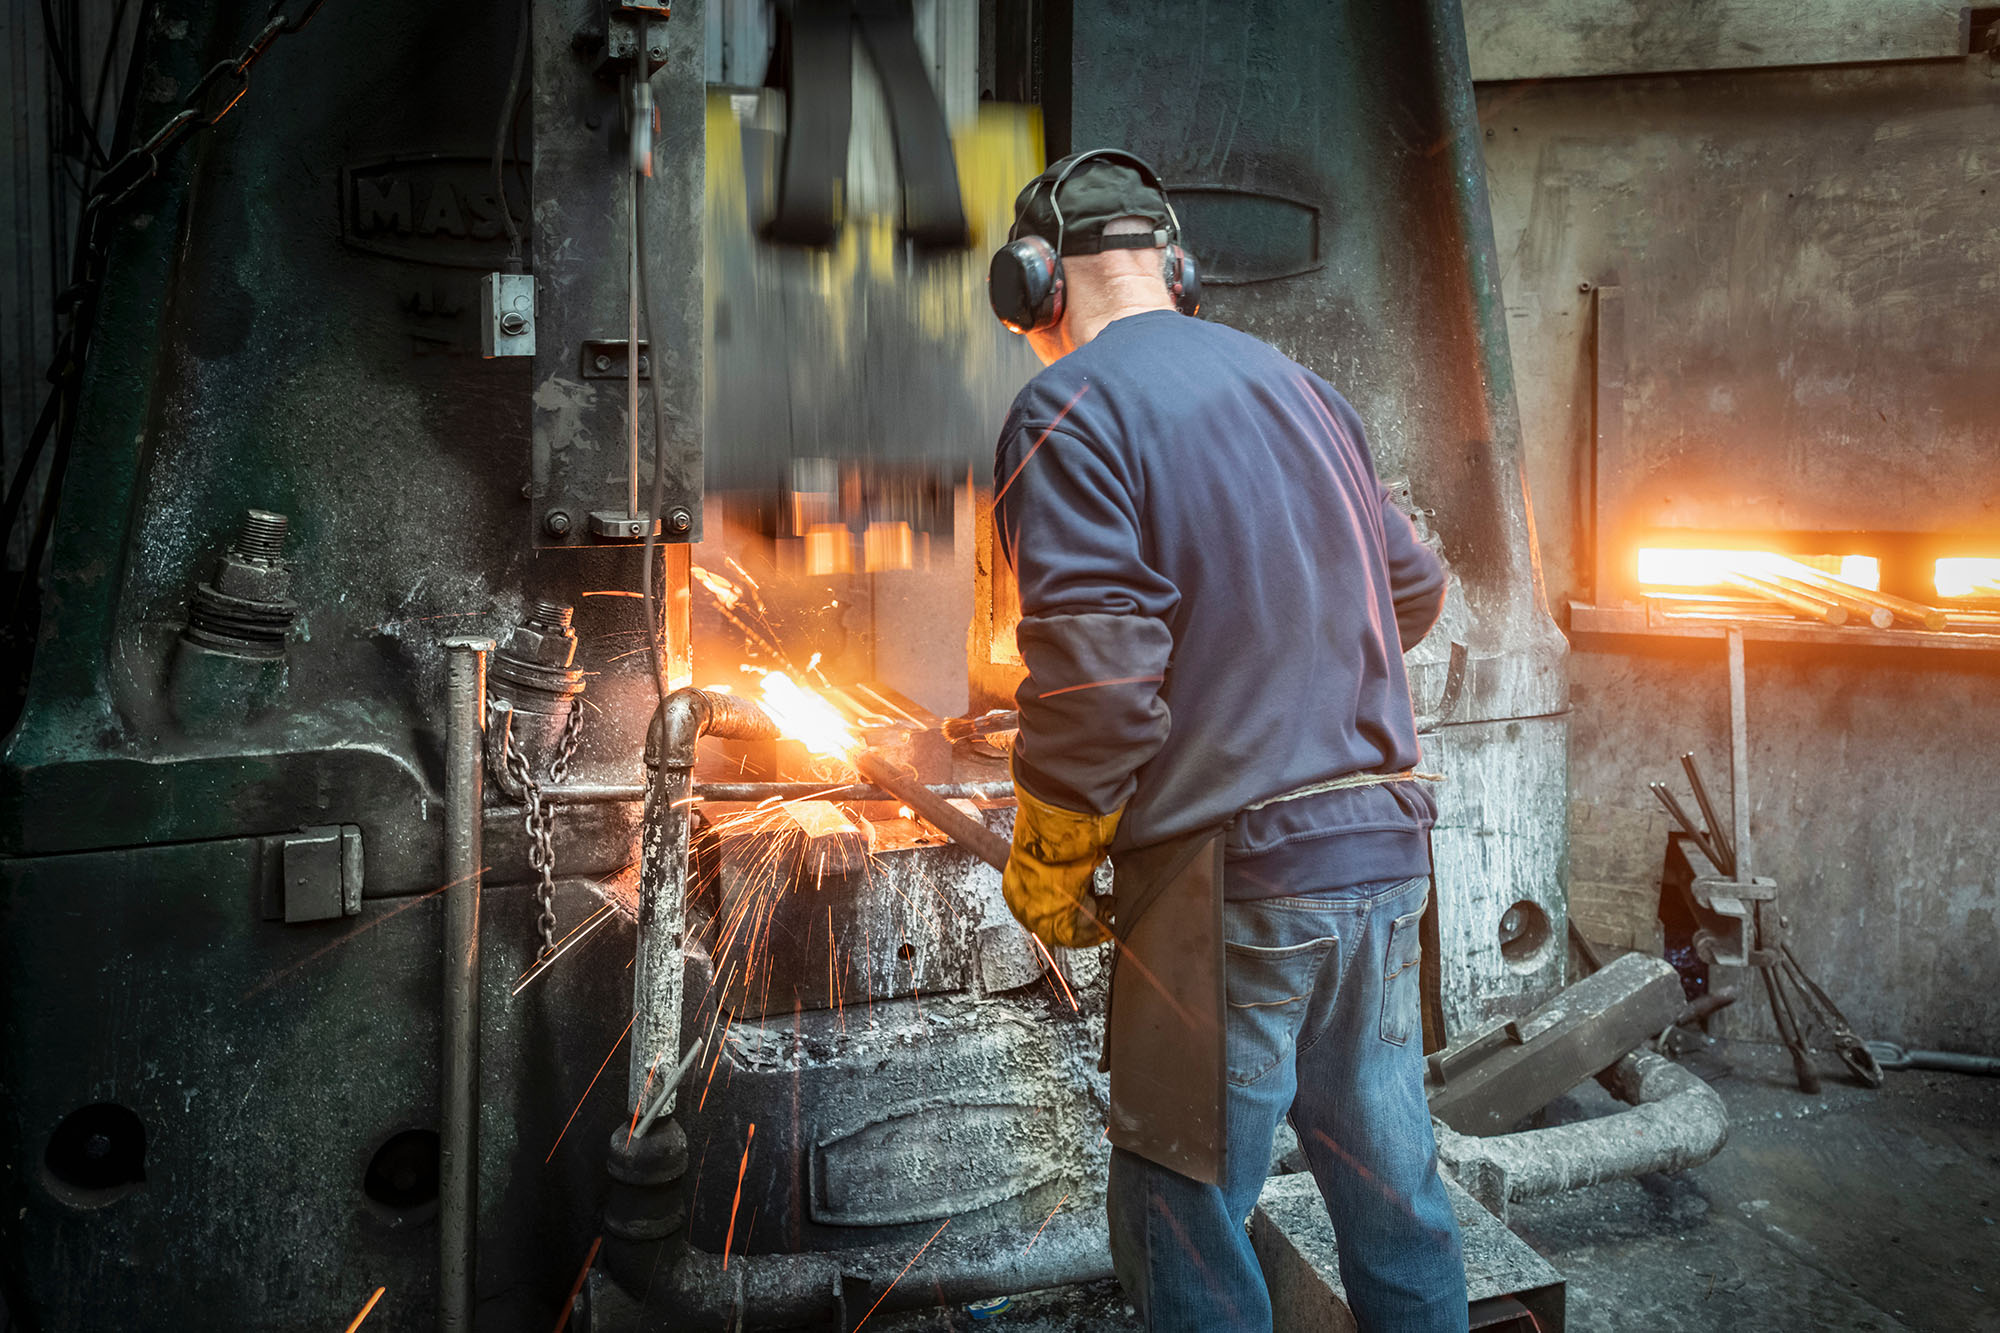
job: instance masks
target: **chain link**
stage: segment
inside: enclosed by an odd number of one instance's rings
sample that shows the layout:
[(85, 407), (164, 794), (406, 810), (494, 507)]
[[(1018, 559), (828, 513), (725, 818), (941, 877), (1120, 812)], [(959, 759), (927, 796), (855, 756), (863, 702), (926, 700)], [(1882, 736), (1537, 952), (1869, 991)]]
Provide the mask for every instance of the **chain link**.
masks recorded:
[(184, 137), (218, 123), (248, 91), (250, 70), (280, 35), (295, 33), (307, 25), (327, 0), (309, 0), (290, 18), (284, 14), (288, 0), (277, 0), (268, 11), (266, 23), (236, 57), (217, 62), (196, 82), (177, 110), (154, 133), (127, 151), (117, 162), (111, 164), (97, 181), (84, 208), (85, 238), (96, 215), (123, 203), (133, 191), (157, 174), (162, 157), (172, 151)]
[(510, 781), (523, 793), (524, 826), (529, 838), (527, 859), (537, 878), (537, 900), (539, 908), (536, 925), (541, 942), (537, 962), (544, 960), (555, 950), (555, 855), (553, 843), (554, 803), (545, 796), (544, 786), (560, 784), (565, 779), (582, 735), (582, 701), (573, 700), (545, 782), (535, 778), (528, 758), (516, 738), (509, 718), (503, 725), (498, 707), (489, 708), (489, 726), (503, 726), (504, 759)]

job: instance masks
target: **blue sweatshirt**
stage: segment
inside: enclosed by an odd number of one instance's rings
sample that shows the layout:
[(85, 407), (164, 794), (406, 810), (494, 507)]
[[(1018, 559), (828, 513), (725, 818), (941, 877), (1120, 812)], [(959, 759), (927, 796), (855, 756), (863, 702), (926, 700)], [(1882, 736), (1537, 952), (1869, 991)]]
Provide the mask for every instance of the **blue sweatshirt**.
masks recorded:
[(1420, 759), (1402, 652), (1428, 632), (1443, 604), (1444, 570), (1378, 481), (1355, 410), (1324, 381), (1261, 341), (1226, 326), (1163, 310), (1126, 317), (1034, 377), (1016, 398), (996, 449), (995, 490), (1000, 542), (1020, 584), (1019, 646), (1030, 675), (1016, 694), (1022, 720), (1014, 771), (1032, 795), (1061, 807), (1100, 814), (1125, 809), (1112, 854), (1237, 819), (1228, 845), (1230, 898), (1306, 893), (1429, 873), (1426, 836), (1436, 808), (1424, 784), (1408, 782), (1331, 792), (1245, 812), (1249, 805), (1337, 775), (1410, 770)]

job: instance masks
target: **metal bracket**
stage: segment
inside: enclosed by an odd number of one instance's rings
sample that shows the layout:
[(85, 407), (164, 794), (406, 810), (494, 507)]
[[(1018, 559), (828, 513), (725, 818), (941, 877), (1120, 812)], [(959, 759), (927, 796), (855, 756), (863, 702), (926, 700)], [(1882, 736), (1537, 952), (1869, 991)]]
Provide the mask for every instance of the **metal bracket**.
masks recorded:
[(1690, 890), (1703, 921), (1697, 936), (1696, 947), (1703, 960), (1714, 965), (1741, 967), (1751, 965), (1753, 950), (1759, 946), (1755, 918), (1756, 904), (1776, 899), (1776, 881), (1765, 876), (1742, 880), (1717, 877), (1697, 877)]
[(360, 913), (363, 881), (363, 854), (361, 829), (354, 825), (334, 825), (309, 828), (277, 837), (278, 897), (284, 922), (291, 924), (335, 919)]
[[(627, 378), (627, 362), (629, 343), (624, 339), (589, 339), (582, 342), (579, 370), (584, 379), (607, 379), (623, 381)], [(650, 381), (652, 369), (648, 345), (643, 339), (639, 343), (638, 378)]]
[(535, 355), (535, 292), (533, 275), (495, 272), (483, 275), (480, 284), (481, 354), (486, 358)]

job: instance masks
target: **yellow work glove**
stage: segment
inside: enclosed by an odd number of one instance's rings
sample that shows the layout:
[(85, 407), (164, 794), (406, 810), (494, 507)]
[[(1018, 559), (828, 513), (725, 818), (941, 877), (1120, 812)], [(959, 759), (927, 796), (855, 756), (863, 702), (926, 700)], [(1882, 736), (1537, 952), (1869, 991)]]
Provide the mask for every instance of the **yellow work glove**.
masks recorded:
[(1003, 874), (1003, 894), (1010, 911), (1021, 924), (1047, 945), (1074, 948), (1094, 946), (1109, 936), (1096, 919), (1090, 893), (1094, 869), (1103, 860), (1123, 812), (1100, 815), (1080, 813), (1047, 804), (1026, 791), (1016, 779), (1017, 813), (1010, 855)]

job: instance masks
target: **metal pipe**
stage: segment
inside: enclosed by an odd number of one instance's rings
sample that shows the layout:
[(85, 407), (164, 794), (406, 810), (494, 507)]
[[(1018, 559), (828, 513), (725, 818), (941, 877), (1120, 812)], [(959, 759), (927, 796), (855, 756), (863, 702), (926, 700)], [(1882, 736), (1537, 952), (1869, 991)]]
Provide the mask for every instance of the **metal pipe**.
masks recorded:
[(1100, 1281), (1112, 1276), (1102, 1206), (1058, 1210), (1037, 1236), (1034, 1226), (983, 1231), (947, 1227), (913, 1260), (914, 1243), (897, 1242), (835, 1252), (731, 1255), (725, 1270), (723, 1256), (700, 1250), (682, 1250), (642, 1310), (637, 1298), (600, 1279), (593, 1284), (591, 1308), (594, 1327), (642, 1330), (764, 1330), (853, 1327), (879, 1304), (880, 1317), (924, 1306), (958, 1304), (995, 1296)]
[[(824, 783), (764, 782), (756, 783), (697, 783), (689, 794), (703, 801), (752, 803), (770, 800), (888, 801), (902, 798), (880, 787), (863, 784), (831, 786)], [(650, 788), (642, 784), (571, 783), (543, 786), (542, 795), (556, 806), (638, 802), (645, 798)], [(945, 799), (1001, 800), (1013, 798), (1011, 782), (931, 784), (927, 789)], [(499, 781), (496, 774), (495, 783), (519, 804), (519, 794)]]
[(447, 684), (445, 812), (445, 945), (443, 953), (444, 1026), (439, 1228), (440, 1261), (439, 1328), (447, 1333), (471, 1333), (476, 1300), (477, 1148), (479, 1096), (479, 919), (482, 870), (483, 733), (486, 661), (495, 644), (491, 639), (459, 637), (446, 640)]
[(634, 967), (634, 1021), (629, 1064), (630, 1105), (638, 1107), (659, 1064), (670, 1070), (679, 1062), (683, 927), (691, 833), (692, 775), (696, 744), (702, 735), (751, 740), (776, 739), (777, 726), (755, 703), (734, 695), (714, 693), (689, 687), (675, 691), (659, 704), (647, 739), (646, 760), (653, 770), (649, 808), (644, 826), (637, 946)]
[(1743, 634), (1740, 629), (1732, 628), (1726, 632), (1731, 728), (1732, 831), (1730, 837), (1738, 881), (1749, 881), (1753, 875), (1753, 862), (1749, 823), (1749, 794), (1746, 689)]
[(1712, 1159), (1727, 1140), (1727, 1116), (1720, 1097), (1706, 1082), (1655, 1053), (1641, 1050), (1627, 1055), (1599, 1077), (1614, 1094), (1633, 1108), (1613, 1115), (1550, 1128), (1489, 1137), (1468, 1136), (1434, 1120), (1440, 1158), (1472, 1195), (1506, 1222), (1509, 1204), (1620, 1178), (1692, 1168)]
[[(822, 784), (773, 782), (769, 783), (702, 783), (694, 787), (693, 794), (703, 800), (721, 802), (758, 802), (775, 799), (787, 801), (817, 799), (833, 801), (874, 801), (901, 800), (898, 795), (879, 786), (860, 784), (832, 787)], [(932, 784), (925, 788), (942, 799), (1011, 800), (1013, 796), (1012, 782)]]
[(861, 776), (890, 793), (957, 843), (996, 869), (1004, 869), (1008, 860), (1009, 842), (980, 821), (964, 814), (919, 781), (913, 772), (875, 753), (864, 751), (855, 756), (854, 767)]

